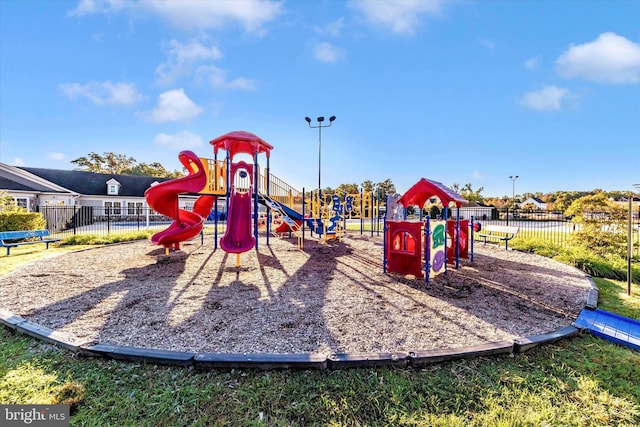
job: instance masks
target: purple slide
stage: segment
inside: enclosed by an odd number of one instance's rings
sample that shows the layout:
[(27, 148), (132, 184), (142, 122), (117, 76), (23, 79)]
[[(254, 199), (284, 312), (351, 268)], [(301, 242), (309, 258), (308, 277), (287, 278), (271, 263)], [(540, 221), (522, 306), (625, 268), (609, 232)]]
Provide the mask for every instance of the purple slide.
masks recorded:
[[(234, 188), (229, 201), (229, 209), (226, 232), (220, 241), (220, 247), (225, 251), (229, 253), (240, 253), (245, 252), (253, 248), (255, 244), (255, 238), (252, 231), (251, 216), (251, 212), (252, 196), (251, 191), (236, 192)], [(232, 165), (232, 177), (239, 168), (248, 171), (249, 179), (252, 179), (251, 167), (244, 162), (240, 162)]]

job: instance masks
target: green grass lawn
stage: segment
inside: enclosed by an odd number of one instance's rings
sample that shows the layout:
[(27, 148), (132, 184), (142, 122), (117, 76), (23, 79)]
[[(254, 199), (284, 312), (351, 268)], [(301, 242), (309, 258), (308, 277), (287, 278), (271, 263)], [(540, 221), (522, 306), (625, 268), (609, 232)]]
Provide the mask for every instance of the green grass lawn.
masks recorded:
[[(640, 425), (640, 353), (585, 334), (521, 354), (442, 363), (419, 369), (374, 368), (337, 371), (263, 371), (241, 370), (201, 371), (192, 369), (83, 358), (0, 327), (0, 403), (67, 403), (73, 406), (71, 425), (103, 426), (108, 425), (154, 426), (195, 425), (282, 425), (386, 426), (390, 425), (483, 426), (491, 425), (514, 426), (579, 426)], [(640, 286), (634, 284), (632, 296), (626, 296), (626, 282), (596, 279), (600, 292), (600, 307), (640, 320)], [(0, 276), (38, 256), (28, 250), (1, 259)], [(41, 256), (69, 249), (60, 248), (39, 251)]]

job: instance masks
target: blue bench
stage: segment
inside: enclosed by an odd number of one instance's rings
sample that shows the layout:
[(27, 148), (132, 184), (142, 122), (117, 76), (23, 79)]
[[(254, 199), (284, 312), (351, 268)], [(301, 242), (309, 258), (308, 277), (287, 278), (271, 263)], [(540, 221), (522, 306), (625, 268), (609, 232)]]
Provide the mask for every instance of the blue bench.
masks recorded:
[[(42, 230), (8, 231), (0, 232), (0, 247), (6, 247), (8, 257), (10, 254), (10, 249), (17, 246), (40, 243), (45, 243), (48, 250), (50, 243), (56, 242), (62, 240), (57, 238), (53, 239), (44, 239), (50, 235), (49, 230)], [(31, 240), (24, 240), (29, 239)]]
[(504, 241), (505, 245), (505, 249), (508, 249), (508, 242), (515, 237), (519, 230), (519, 227), (509, 226), (491, 225), (487, 225), (482, 227), (479, 233), (475, 233), (475, 236), (483, 238), (485, 244), (487, 243), (487, 239), (496, 240), (499, 242)]

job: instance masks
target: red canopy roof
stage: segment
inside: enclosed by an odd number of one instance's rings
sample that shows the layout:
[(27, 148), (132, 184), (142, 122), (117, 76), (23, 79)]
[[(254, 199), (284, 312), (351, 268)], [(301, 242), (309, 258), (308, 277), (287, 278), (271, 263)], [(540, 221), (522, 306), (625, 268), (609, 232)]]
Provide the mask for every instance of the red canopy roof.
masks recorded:
[(467, 202), (468, 201), (452, 190), (441, 183), (423, 178), (412, 186), (397, 202), (406, 208), (410, 205), (424, 206), (427, 200), (435, 196), (438, 197), (444, 206), (448, 206), (452, 202), (458, 207)]
[(267, 157), (270, 157), (270, 152), (274, 147), (259, 137), (249, 132), (243, 131), (233, 131), (219, 137), (210, 141), (210, 143), (214, 148), (214, 153), (217, 153), (220, 148), (228, 151), (231, 158), (238, 153), (246, 153), (252, 155), (255, 153), (266, 153)]

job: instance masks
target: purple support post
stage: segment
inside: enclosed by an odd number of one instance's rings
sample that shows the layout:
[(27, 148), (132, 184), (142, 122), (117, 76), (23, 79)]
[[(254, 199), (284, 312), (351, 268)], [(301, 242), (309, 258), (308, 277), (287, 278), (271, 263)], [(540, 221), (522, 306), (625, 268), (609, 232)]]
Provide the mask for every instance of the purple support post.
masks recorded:
[[(218, 215), (218, 196), (216, 196), (214, 203), (214, 252), (218, 247)], [(214, 153), (214, 172), (217, 172), (217, 150)], [(217, 174), (214, 178), (216, 182), (215, 188), (218, 189), (218, 179)]]
[[(446, 242), (445, 241), (444, 261), (444, 265), (445, 269), (444, 274), (446, 275), (448, 272), (448, 251), (446, 246)], [(449, 214), (448, 207), (444, 205), (443, 210), (443, 216), (445, 223), (445, 240), (446, 238), (446, 230), (448, 230), (447, 225), (446, 227), (446, 222), (448, 219)]]
[(459, 270), (460, 249), (459, 245), (460, 241), (460, 210), (458, 206), (456, 209), (457, 214), (456, 215), (456, 224), (455, 228), (456, 232), (455, 251), (455, 258), (456, 256), (455, 263), (455, 268)]
[(254, 162), (253, 171), (254, 185), (253, 198), (254, 224), (253, 229), (254, 227), (255, 248), (257, 251), (258, 247), (258, 202), (259, 172), (260, 174), (258, 163), (258, 153), (256, 150), (254, 153)]
[[(424, 267), (425, 275), (425, 282), (427, 286), (429, 284), (430, 276), (430, 270), (431, 266), (430, 261), (431, 243), (430, 245), (431, 237), (430, 222), (430, 218), (428, 215), (425, 219), (424, 231), (425, 239), (424, 247), (425, 261)], [(445, 254), (446, 252), (446, 245), (445, 247)]]

